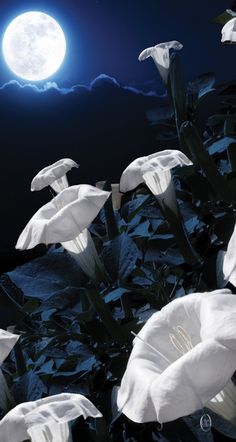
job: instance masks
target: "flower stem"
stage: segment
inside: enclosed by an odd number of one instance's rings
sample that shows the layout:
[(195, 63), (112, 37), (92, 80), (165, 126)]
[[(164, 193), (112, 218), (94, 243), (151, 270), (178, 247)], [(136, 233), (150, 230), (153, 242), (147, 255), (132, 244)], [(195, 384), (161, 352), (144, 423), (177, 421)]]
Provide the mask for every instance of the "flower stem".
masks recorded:
[(167, 220), (174, 235), (177, 243), (184, 258), (187, 263), (193, 266), (198, 266), (202, 264), (202, 260), (200, 256), (196, 252), (191, 244), (183, 223), (181, 219), (181, 215), (177, 204), (177, 213), (169, 207), (162, 201), (161, 205), (161, 209), (164, 215)]
[(86, 293), (90, 303), (92, 304), (95, 310), (102, 321), (108, 332), (112, 337), (114, 339), (118, 341), (119, 342), (123, 342), (125, 341), (125, 337), (122, 331), (121, 327), (113, 317), (111, 312), (110, 309), (101, 296), (101, 295), (98, 291), (94, 289), (91, 289), (86, 291)]

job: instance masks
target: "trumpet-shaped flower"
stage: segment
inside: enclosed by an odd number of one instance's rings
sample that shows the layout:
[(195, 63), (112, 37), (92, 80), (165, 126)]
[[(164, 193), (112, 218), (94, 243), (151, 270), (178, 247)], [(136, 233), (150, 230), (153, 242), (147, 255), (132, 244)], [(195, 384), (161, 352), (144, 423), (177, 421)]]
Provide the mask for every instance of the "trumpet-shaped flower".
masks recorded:
[(235, 253), (236, 249), (236, 224), (235, 226), (232, 235), (229, 241), (228, 246), (226, 251), (219, 250), (216, 263), (216, 270), (218, 286), (223, 287), (229, 282), (235, 286), (236, 286), (236, 257)]
[(38, 191), (49, 185), (58, 193), (59, 192), (67, 187), (68, 187), (68, 182), (66, 174), (71, 168), (80, 166), (70, 158), (63, 158), (48, 166), (42, 169), (33, 179), (31, 183), (31, 191)]
[(138, 158), (131, 163), (129, 165), (122, 174), (120, 181), (120, 188), (121, 192), (126, 192), (133, 189), (143, 182), (144, 182), (156, 198), (164, 214), (167, 219), (184, 256), (187, 262), (194, 264), (200, 261), (188, 240), (186, 233), (182, 224), (177, 203), (174, 186), (171, 175), (171, 169), (177, 166), (192, 165), (192, 163), (185, 154), (177, 150), (165, 150), (147, 156)]
[(169, 53), (170, 49), (180, 50), (184, 47), (183, 46), (180, 42), (176, 41), (168, 41), (170, 42), (166, 42), (158, 44), (152, 47), (147, 48), (142, 51), (138, 57), (139, 61), (142, 61), (148, 58), (148, 57), (152, 57), (157, 68), (165, 84), (166, 82), (167, 84), (168, 75), (170, 64), (170, 57)]
[[(47, 244), (56, 243), (61, 243), (69, 252), (77, 254), (77, 258), (81, 267), (91, 278), (96, 279), (97, 266), (101, 264), (91, 237), (86, 229), (97, 215), (108, 198), (110, 193), (89, 185), (78, 185), (66, 188), (62, 191), (48, 203), (46, 204), (37, 211), (28, 223), (18, 239), (16, 248), (22, 250), (32, 248), (41, 243)], [(82, 238), (80, 235), (82, 231)]]
[(208, 407), (232, 423), (236, 424), (236, 388), (231, 379), (236, 367), (236, 318), (235, 314), (236, 306), (236, 296), (231, 294), (229, 290), (224, 289), (206, 293), (196, 293), (174, 300), (150, 318), (134, 340), (134, 345), (118, 394), (117, 402), (119, 410), (132, 420), (139, 423), (143, 422), (156, 421), (163, 423), (188, 415), (203, 407)]
[(175, 209), (176, 203), (175, 193), (172, 182), (171, 175), (171, 169), (177, 166), (191, 165), (193, 164), (185, 154), (177, 150), (165, 150), (150, 155), (138, 158), (129, 164), (122, 174), (120, 181), (120, 188), (121, 192), (126, 192), (135, 188), (140, 184), (144, 182), (153, 194), (162, 206), (165, 201), (165, 205), (170, 205), (171, 209)]
[(85, 419), (89, 417), (97, 418), (102, 416), (98, 409), (86, 398), (79, 394), (64, 393), (48, 397), (31, 402), (22, 403), (18, 405), (7, 414), (0, 422), (0, 442), (22, 442), (29, 439), (33, 442), (72, 442), (71, 432), (69, 426), (69, 422), (82, 415)]
[(221, 32), (222, 36), (221, 41), (223, 43), (236, 43), (236, 17), (234, 17), (226, 23), (223, 27)]

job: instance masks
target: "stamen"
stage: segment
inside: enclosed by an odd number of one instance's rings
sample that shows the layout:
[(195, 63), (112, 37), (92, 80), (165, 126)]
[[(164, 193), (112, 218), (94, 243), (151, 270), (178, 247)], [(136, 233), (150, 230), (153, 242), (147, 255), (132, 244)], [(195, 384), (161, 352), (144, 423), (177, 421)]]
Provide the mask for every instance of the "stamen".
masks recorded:
[(178, 340), (175, 335), (171, 334), (169, 334), (169, 337), (171, 342), (174, 347), (179, 353), (183, 355), (184, 353), (185, 355), (185, 350), (184, 348)]
[(171, 342), (174, 347), (179, 353), (183, 355), (184, 354), (192, 349), (193, 349), (193, 344), (192, 346), (191, 338), (186, 331), (182, 326), (177, 326), (177, 327), (173, 329), (176, 330), (179, 336), (181, 337), (182, 341), (182, 342), (173, 334), (169, 334), (169, 337)]
[(193, 349), (193, 344), (192, 346), (191, 338), (183, 327), (179, 326), (176, 327), (176, 328), (178, 332), (185, 342), (186, 344), (187, 350), (189, 350)]

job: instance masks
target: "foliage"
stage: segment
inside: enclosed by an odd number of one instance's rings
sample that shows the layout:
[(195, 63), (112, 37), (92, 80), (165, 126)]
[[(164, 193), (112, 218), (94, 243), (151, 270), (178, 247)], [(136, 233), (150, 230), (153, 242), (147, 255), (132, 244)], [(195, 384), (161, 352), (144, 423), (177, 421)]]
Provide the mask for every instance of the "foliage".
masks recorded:
[(216, 259), (218, 251), (226, 248), (235, 223), (236, 165), (236, 82), (216, 86), (213, 74), (205, 74), (190, 82), (186, 88), (180, 80), (179, 64), (173, 55), (170, 70), (170, 96), (173, 106), (173, 119), (169, 120), (153, 120), (150, 129), (155, 133), (158, 147), (162, 150), (172, 142), (172, 147), (181, 149), (193, 160), (194, 166), (177, 169), (174, 173), (174, 181), (181, 215), (192, 246), (203, 260), (198, 266), (191, 266), (184, 261), (171, 230), (155, 199), (144, 186), (140, 186), (134, 191), (125, 196), (120, 210), (113, 212), (111, 204), (103, 209), (89, 228), (108, 274), (108, 280), (95, 287), (86, 277), (72, 259), (61, 247), (51, 246), (45, 255), (19, 267), (0, 278), (0, 302), (4, 313), (0, 319), (0, 327), (14, 326), (14, 331), (21, 335), (20, 341), (3, 367), (16, 404), (63, 392), (82, 393), (88, 397), (104, 415), (104, 419), (85, 421), (79, 419), (73, 423), (74, 440), (101, 441), (167, 441), (214, 441), (215, 427), (219, 432), (236, 439), (236, 430), (217, 416), (213, 416), (213, 430), (206, 434), (200, 430), (198, 413), (165, 425), (162, 431), (158, 431), (158, 423), (134, 424), (117, 412), (115, 405), (115, 395), (126, 366), (132, 346), (132, 331), (137, 333), (151, 314), (176, 298), (192, 292), (207, 291), (217, 288)]

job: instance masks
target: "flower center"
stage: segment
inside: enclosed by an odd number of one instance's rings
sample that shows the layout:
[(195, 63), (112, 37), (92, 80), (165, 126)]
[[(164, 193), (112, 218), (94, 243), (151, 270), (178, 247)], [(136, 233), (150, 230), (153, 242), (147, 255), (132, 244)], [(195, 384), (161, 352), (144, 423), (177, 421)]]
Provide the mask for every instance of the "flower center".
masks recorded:
[(193, 349), (191, 338), (187, 332), (182, 326), (179, 325), (174, 328), (173, 328), (176, 334), (169, 334), (169, 338), (174, 348), (182, 355)]

